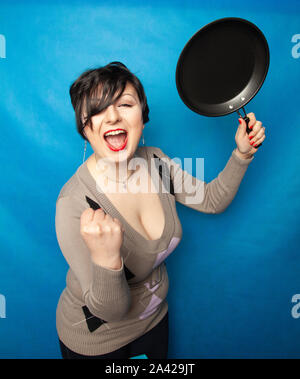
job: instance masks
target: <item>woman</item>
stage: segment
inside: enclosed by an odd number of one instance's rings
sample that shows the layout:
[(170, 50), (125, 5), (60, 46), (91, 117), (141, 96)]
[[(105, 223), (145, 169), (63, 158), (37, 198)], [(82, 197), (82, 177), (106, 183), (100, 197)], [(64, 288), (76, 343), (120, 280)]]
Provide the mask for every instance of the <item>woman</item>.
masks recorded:
[[(204, 213), (219, 213), (225, 210), (233, 199), (250, 162), (257, 150), (255, 146), (265, 139), (264, 129), (253, 113), (248, 114), (252, 131), (247, 135), (245, 121), (241, 119), (235, 137), (237, 147), (232, 153), (223, 171), (208, 184), (191, 176), (157, 147), (138, 146), (149, 112), (143, 87), (138, 78), (119, 62), (113, 62), (103, 67), (85, 72), (71, 85), (70, 96), (75, 111), (78, 132), (91, 146), (94, 152), (77, 170), (60, 191), (57, 201), (55, 223), (58, 242), (62, 252), (70, 267), (67, 274), (66, 287), (62, 293), (57, 308), (57, 330), (63, 358), (128, 358), (142, 354), (150, 358), (167, 358), (168, 342), (168, 306), (166, 299), (168, 288), (168, 276), (164, 260), (176, 248), (182, 237), (181, 225), (176, 212), (176, 201)], [(145, 191), (130, 190), (142, 184)], [(140, 165), (132, 164), (137, 158)]]

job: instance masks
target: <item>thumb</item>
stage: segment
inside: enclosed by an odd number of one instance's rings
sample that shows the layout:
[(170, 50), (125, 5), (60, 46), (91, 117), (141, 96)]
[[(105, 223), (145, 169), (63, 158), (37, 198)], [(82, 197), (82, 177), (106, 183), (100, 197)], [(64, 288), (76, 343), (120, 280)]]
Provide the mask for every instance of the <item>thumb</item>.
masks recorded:
[(245, 120), (242, 118), (237, 119), (239, 120), (239, 129), (242, 134), (246, 134), (247, 125)]

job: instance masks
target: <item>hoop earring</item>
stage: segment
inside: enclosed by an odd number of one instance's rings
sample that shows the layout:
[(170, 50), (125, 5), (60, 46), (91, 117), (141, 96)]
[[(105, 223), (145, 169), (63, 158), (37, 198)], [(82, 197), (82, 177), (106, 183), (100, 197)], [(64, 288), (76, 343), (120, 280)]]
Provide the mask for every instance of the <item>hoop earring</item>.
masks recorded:
[(87, 140), (85, 140), (84, 151), (83, 158), (83, 162), (82, 162), (83, 164), (85, 160), (85, 156), (87, 147)]
[(142, 141), (144, 147), (145, 145), (145, 141), (144, 136), (142, 131)]

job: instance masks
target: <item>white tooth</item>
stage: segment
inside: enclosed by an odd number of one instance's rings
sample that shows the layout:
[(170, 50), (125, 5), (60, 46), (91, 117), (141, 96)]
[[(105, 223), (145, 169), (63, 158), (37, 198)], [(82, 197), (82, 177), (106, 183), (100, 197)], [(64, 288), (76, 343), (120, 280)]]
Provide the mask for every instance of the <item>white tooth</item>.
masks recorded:
[(121, 134), (119, 133), (124, 133), (124, 131), (111, 131), (113, 132), (106, 133), (105, 136), (114, 135)]

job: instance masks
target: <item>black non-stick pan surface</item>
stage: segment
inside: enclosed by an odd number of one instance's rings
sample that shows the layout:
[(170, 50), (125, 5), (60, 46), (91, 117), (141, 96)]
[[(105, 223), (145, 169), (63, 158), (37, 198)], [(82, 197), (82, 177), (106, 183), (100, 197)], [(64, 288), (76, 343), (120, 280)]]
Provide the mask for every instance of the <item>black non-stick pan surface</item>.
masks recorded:
[(269, 48), (265, 37), (258, 27), (249, 21), (241, 18), (228, 17), (216, 20), (202, 27), (187, 43), (183, 49), (178, 60), (176, 70), (176, 84), (178, 92), (183, 102), (193, 111), (205, 116), (223, 116), (236, 111), (241, 116), (238, 110), (243, 109), (247, 126), (247, 132), (252, 131), (248, 127), (249, 119), (246, 115), (244, 107), (257, 93), (265, 80), (269, 66)]

